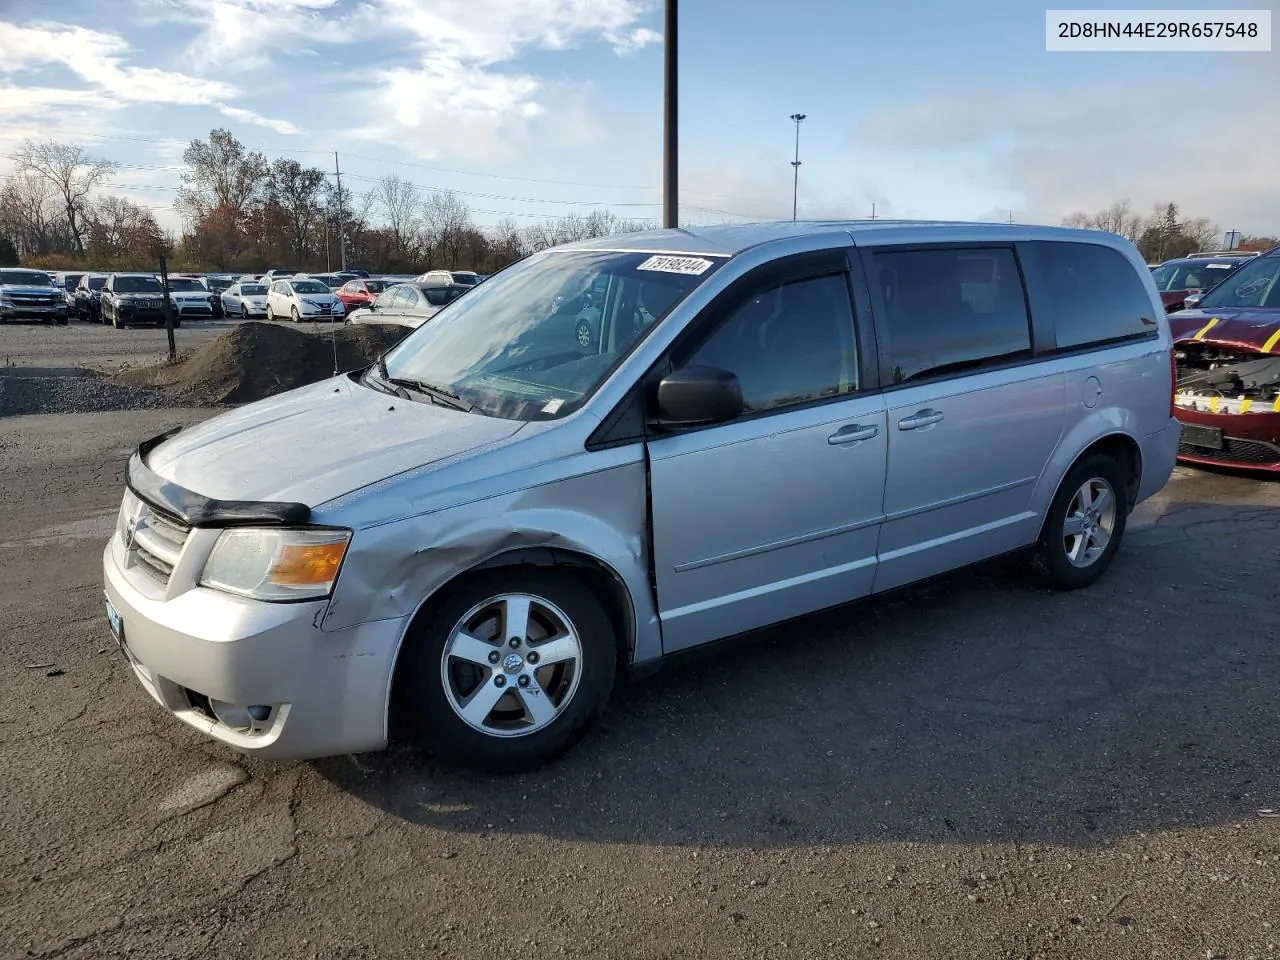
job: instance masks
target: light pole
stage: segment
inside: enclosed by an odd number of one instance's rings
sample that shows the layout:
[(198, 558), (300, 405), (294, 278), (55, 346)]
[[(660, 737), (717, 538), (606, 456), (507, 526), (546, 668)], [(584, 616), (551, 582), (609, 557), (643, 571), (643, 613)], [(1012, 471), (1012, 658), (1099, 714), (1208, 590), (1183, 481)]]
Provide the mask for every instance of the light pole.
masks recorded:
[(796, 127), (795, 144), (795, 158), (792, 162), (794, 172), (793, 193), (793, 221), (797, 220), (798, 200), (798, 173), (801, 162), (799, 159), (799, 136), (800, 124), (807, 116), (803, 114), (797, 113), (791, 115), (790, 119), (795, 122)]
[(666, 0), (664, 34), (664, 123), (663, 174), (663, 227), (672, 229), (678, 228), (678, 172), (677, 51), (677, 0)]

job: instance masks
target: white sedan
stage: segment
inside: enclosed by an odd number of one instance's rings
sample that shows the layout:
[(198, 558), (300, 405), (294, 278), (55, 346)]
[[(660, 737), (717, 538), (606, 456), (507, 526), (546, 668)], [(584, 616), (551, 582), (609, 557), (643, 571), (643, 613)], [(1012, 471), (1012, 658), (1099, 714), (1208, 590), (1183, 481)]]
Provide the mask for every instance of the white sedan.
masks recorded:
[(345, 316), (345, 307), (327, 285), (317, 280), (306, 278), (289, 278), (275, 281), (271, 284), (267, 298), (267, 320), (290, 319), (294, 322), (305, 320), (332, 320)]
[(241, 281), (233, 285), (222, 293), (221, 299), (225, 317), (238, 317), (249, 319), (254, 316), (266, 316), (268, 288), (262, 283)]

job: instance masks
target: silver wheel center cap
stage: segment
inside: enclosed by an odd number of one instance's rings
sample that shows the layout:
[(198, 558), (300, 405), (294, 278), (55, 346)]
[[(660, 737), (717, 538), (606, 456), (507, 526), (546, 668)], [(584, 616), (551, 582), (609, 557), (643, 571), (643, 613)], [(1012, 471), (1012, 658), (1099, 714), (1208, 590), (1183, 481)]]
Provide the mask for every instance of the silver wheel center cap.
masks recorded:
[(514, 652), (507, 655), (502, 662), (504, 670), (508, 673), (516, 673), (520, 671), (524, 664), (524, 658), (519, 654)]

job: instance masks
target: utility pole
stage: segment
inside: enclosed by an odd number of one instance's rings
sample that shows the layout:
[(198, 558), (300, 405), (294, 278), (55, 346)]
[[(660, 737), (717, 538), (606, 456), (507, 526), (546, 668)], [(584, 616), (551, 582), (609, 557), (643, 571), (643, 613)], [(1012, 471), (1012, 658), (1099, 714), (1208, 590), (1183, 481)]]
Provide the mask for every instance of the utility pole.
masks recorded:
[(168, 344), (169, 358), (170, 363), (176, 362), (177, 356), (174, 332), (174, 309), (170, 294), (166, 255), (162, 252), (159, 256), (159, 264), (163, 301), (163, 307)]
[(874, 201), (871, 206), (871, 214), (870, 219), (874, 221), (877, 217), (876, 212), (876, 204)]
[(663, 160), (663, 227), (671, 229), (679, 227), (678, 184), (678, 45), (677, 41), (678, 13), (678, 0), (665, 0), (664, 63), (664, 137)]
[(338, 227), (340, 250), (340, 262), (342, 271), (346, 271), (345, 234), (345, 227), (343, 215), (343, 199), (338, 154), (335, 150), (335, 171), (337, 191), (338, 215)]
[(807, 116), (803, 114), (797, 113), (791, 115), (790, 119), (795, 122), (796, 127), (795, 140), (795, 158), (792, 164), (794, 172), (793, 185), (793, 221), (797, 220), (798, 202), (798, 173), (801, 163), (799, 159), (799, 136), (800, 124)]

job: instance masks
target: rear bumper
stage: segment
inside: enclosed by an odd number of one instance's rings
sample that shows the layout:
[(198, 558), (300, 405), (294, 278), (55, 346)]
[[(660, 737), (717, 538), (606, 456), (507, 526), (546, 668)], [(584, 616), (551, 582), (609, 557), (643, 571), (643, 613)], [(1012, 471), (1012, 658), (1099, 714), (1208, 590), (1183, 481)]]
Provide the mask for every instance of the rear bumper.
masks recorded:
[(1214, 428), (1222, 431), (1223, 446), (1221, 450), (1185, 442), (1179, 442), (1178, 461), (1203, 465), (1212, 465), (1267, 472), (1280, 472), (1280, 412), (1224, 414), (1178, 408), (1177, 416), (1181, 423)]

